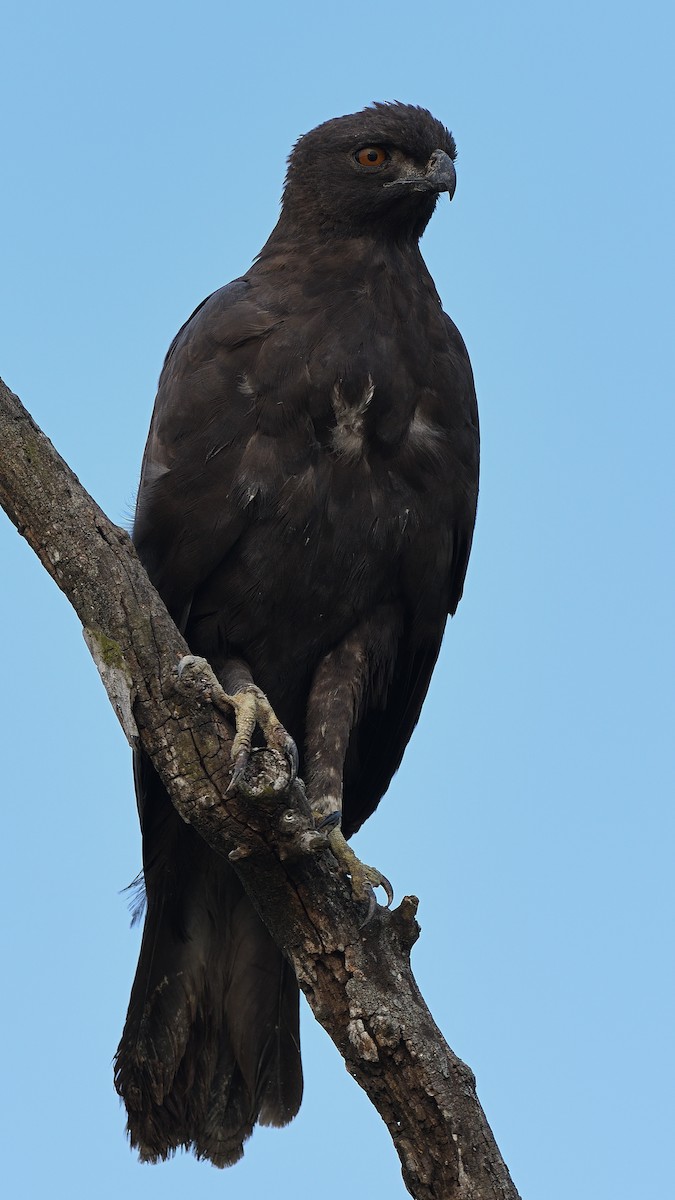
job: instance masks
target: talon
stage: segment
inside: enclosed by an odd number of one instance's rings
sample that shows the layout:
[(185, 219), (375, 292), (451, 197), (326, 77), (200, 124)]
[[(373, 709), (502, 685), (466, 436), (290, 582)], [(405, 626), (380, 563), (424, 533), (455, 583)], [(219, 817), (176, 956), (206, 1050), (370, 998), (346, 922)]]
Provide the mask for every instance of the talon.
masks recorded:
[(361, 862), (348, 845), (340, 829), (334, 827), (327, 837), (330, 847), (342, 868), (350, 876), (352, 895), (356, 901), (364, 901), (368, 903), (368, 910), (363, 925), (365, 925), (372, 919), (377, 903), (373, 890), (374, 887), (382, 887), (387, 897), (387, 908), (392, 904), (394, 894), (391, 882), (378, 870)]
[(371, 921), (378, 907), (377, 901), (374, 890), (370, 887), (368, 899), (368, 907), (364, 919), (359, 928), (364, 929)]
[(339, 810), (328, 814), (324, 817), (319, 819), (316, 824), (316, 828), (320, 831), (325, 833), (329, 833), (340, 826), (341, 820), (341, 813)]
[(289, 784), (297, 777), (299, 758), (295, 743), (276, 716), (264, 693), (253, 684), (232, 695), (222, 692), (217, 701), (221, 707), (225, 704), (235, 711), (235, 735), (232, 746), (233, 773), (227, 790), (228, 794), (235, 789), (248, 764), (256, 725), (261, 729), (268, 748), (281, 753), (288, 763), (290, 774)]
[(290, 783), (293, 783), (298, 774), (299, 768), (299, 756), (296, 744), (288, 734), (284, 751), (290, 770)]
[(231, 779), (226, 791), (227, 796), (235, 790), (240, 779), (244, 773), (250, 757), (249, 750), (243, 749), (238, 753), (234, 759)]

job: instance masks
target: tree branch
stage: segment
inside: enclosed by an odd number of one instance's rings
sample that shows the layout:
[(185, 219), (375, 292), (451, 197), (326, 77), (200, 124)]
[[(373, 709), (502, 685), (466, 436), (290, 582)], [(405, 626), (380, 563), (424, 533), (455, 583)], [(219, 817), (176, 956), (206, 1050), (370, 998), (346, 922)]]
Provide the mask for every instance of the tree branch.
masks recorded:
[(314, 830), (301, 783), (290, 788), (285, 760), (267, 750), (257, 751), (235, 795), (225, 795), (231, 775), (231, 729), (211, 697), (217, 684), (206, 662), (193, 658), (141, 566), (128, 535), (108, 520), (13, 395), (0, 380), (0, 503), (78, 613), (90, 649), (128, 740), (148, 752), (178, 810), (218, 852), (228, 854), (265, 924), (292, 965), (309, 1004), (386, 1123), (401, 1161), (405, 1185), (418, 1200), (519, 1200), (476, 1096), (474, 1076), (446, 1045), (419, 992), (410, 968), (410, 950), (418, 935), (415, 897), (406, 897), (394, 911), (380, 909), (363, 929), (348, 886)]

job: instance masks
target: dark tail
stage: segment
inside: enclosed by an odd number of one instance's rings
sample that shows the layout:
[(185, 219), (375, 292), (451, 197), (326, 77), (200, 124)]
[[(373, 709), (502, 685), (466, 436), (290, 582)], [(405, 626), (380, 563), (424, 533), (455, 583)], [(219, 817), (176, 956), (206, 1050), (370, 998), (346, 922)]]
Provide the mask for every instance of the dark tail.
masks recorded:
[(156, 776), (144, 765), (141, 797), (147, 908), (141, 950), (123, 1035), (115, 1058), (115, 1085), (127, 1108), (130, 1141), (145, 1162), (165, 1159), (181, 1146), (221, 1167), (237, 1162), (255, 1123), (281, 1126), (289, 1122), (298, 1110), (303, 1090), (299, 1045), (299, 993), (293, 973), (262, 924), (229, 864), (215, 853), (178, 817)]

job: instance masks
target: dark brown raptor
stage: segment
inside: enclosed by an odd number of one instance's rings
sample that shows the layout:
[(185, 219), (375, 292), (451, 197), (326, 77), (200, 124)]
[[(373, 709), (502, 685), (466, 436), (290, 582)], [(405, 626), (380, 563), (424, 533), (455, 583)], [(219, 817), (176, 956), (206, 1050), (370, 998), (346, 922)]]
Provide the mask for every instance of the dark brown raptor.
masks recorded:
[[(393, 102), (329, 121), (300, 139), (290, 157), (280, 220), (249, 272), (205, 300), (177, 334), (163, 367), (143, 464), (133, 537), (142, 560), (194, 653), (208, 658), (226, 691), (255, 701), (257, 684), (298, 746), (299, 767), (318, 821), (339, 824), (348, 838), (374, 810), (398, 767), (420, 712), (446, 625), (460, 600), (472, 540), (478, 488), (478, 421), (471, 367), (461, 336), (444, 311), (417, 244), (441, 193), (455, 191), (455, 142), (445, 127), (422, 109)], [(255, 1123), (283, 1125), (296, 1114), (302, 1094), (297, 983), (229, 867), (178, 817), (148, 760), (135, 762), (147, 906), (140, 958), (116, 1063), (116, 1085), (127, 1106), (130, 1139), (145, 1160), (164, 1158), (181, 1145), (222, 1167), (236, 1161)]]

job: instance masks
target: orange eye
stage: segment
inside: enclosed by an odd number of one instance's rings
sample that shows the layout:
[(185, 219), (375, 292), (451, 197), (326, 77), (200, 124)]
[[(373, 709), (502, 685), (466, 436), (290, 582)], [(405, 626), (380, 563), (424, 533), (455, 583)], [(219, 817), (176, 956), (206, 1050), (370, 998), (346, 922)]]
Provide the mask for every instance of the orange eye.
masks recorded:
[(376, 167), (381, 165), (388, 160), (389, 156), (386, 150), (380, 146), (366, 146), (355, 153), (355, 159), (358, 164), (364, 167)]

